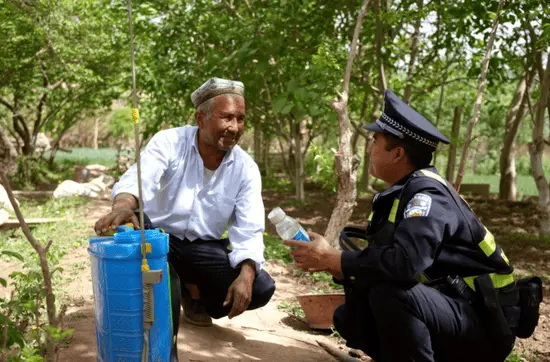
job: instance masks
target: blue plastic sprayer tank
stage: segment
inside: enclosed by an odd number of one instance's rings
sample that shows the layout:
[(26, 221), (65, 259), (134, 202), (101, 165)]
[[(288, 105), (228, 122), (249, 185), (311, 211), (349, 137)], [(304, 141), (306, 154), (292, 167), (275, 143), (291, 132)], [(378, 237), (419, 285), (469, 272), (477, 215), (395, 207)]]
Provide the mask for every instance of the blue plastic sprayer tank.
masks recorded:
[[(91, 237), (88, 251), (91, 257), (91, 263), (98, 353), (97, 361), (106, 362), (133, 361), (140, 362), (143, 348), (144, 335), (143, 318), (143, 294), (141, 264), (141, 231), (120, 227), (114, 237)], [(151, 244), (152, 252), (146, 255), (151, 270), (162, 270), (162, 281), (154, 286), (154, 312), (155, 320), (150, 330), (149, 357), (148, 361), (161, 362), (169, 361), (172, 333), (167, 255), (169, 246), (168, 235), (156, 229), (145, 231), (146, 242)]]

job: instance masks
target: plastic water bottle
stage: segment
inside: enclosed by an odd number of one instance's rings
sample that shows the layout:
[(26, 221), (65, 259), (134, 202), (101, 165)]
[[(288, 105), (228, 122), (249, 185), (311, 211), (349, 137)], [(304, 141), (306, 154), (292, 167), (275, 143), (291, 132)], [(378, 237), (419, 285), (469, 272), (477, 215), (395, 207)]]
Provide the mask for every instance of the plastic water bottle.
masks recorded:
[(279, 206), (271, 211), (268, 215), (268, 219), (275, 225), (278, 235), (284, 240), (290, 240), (305, 241), (309, 243), (310, 239), (307, 233), (297, 220), (285, 214), (285, 213)]

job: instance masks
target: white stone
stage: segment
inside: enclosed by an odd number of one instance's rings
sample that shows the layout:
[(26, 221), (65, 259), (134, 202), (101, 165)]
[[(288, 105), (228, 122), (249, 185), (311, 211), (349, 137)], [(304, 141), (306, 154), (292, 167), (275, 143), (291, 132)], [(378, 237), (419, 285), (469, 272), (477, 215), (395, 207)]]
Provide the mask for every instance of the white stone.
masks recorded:
[(114, 184), (114, 178), (107, 175), (103, 175), (98, 177), (87, 183), (80, 183), (70, 180), (65, 180), (55, 189), (53, 194), (54, 198), (82, 196), (93, 198), (103, 198), (108, 196), (110, 192), (109, 193), (108, 187)]
[[(9, 199), (6, 191), (4, 187), (0, 183), (0, 208), (3, 208), (7, 210), (12, 211), (14, 210)], [(19, 203), (16, 199), (17, 205), (19, 205)]]
[(6, 209), (1, 209), (0, 207), (0, 225), (1, 225), (8, 220), (10, 216), (8, 212), (8, 211), (4, 210)]
[(37, 136), (36, 140), (35, 147), (36, 152), (45, 152), (51, 150), (51, 145), (49, 140), (47, 136), (43, 133), (38, 133)]

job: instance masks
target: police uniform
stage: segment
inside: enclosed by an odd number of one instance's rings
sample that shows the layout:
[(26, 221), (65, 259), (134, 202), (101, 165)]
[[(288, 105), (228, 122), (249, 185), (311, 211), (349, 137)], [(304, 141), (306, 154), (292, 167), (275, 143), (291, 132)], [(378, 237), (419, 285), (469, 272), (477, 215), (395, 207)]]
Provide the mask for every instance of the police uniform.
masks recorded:
[[(518, 322), (517, 293), (512, 292), (506, 301), (507, 289), (514, 290), (513, 269), (503, 251), (495, 242), (493, 235), (483, 225), (468, 205), (438, 173), (434, 166), (414, 172), (387, 189), (374, 196), (372, 210), (364, 237), (370, 244), (365, 250), (358, 250), (344, 232), (341, 238), (343, 282), (346, 294), (346, 303), (337, 309), (334, 316), (335, 327), (346, 340), (349, 347), (361, 349), (377, 361), (503, 361), (512, 349), (515, 338), (513, 324)], [(434, 151), (439, 142), (450, 143), (431, 123), (387, 89), (383, 115), (374, 123), (364, 127), (370, 131), (389, 133), (415, 145)], [(496, 304), (505, 302), (511, 307), (491, 309), (476, 297), (483, 288), (496, 295)], [(361, 236), (361, 231), (352, 230), (352, 236)]]

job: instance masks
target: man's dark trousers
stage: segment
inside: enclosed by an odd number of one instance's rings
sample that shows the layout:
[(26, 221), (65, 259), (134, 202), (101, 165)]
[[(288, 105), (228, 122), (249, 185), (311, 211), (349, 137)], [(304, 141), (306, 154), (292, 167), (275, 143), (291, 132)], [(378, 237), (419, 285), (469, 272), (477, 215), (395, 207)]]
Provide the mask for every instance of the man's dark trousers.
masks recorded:
[[(240, 268), (234, 269), (229, 263), (229, 240), (225, 239), (208, 241), (204, 240), (196, 240), (192, 242), (185, 240), (180, 240), (174, 236), (170, 236), (170, 244), (169, 261), (179, 276), (181, 283), (181, 288), (185, 288), (184, 284), (196, 284), (199, 290), (201, 303), (210, 316), (217, 319), (228, 315), (233, 305), (223, 306), (229, 287), (240, 274)], [(275, 291), (275, 282), (266, 271), (262, 270), (256, 273), (252, 289), (252, 299), (247, 310), (252, 310), (262, 307), (268, 303)]]
[[(199, 290), (201, 302), (210, 316), (214, 318), (220, 318), (227, 316), (233, 305), (223, 306), (229, 287), (240, 273), (240, 269), (233, 269), (229, 263), (229, 240), (225, 239), (208, 241), (198, 240), (191, 242), (187, 240), (181, 240), (170, 234), (168, 259), (169, 263), (172, 312), (172, 321), (174, 336), (177, 336), (179, 329), (180, 305), (184, 284), (196, 284)], [(256, 273), (252, 291), (252, 299), (247, 310), (252, 310), (262, 307), (268, 303), (275, 291), (275, 282), (266, 271), (262, 270)], [(148, 216), (144, 214), (145, 229), (154, 228)]]
[[(338, 307), (334, 314), (334, 324), (336, 329), (345, 340), (355, 340), (350, 347), (361, 349), (377, 362), (396, 361), (474, 361), (503, 362), (513, 347), (514, 339), (495, 341), (490, 339), (475, 310), (466, 300), (450, 298), (433, 288), (420, 284), (408, 289), (394, 284), (375, 284), (363, 295), (362, 302), (354, 305), (364, 305), (359, 313), (348, 310), (344, 304)], [(351, 327), (350, 318), (359, 318), (357, 328)]]

